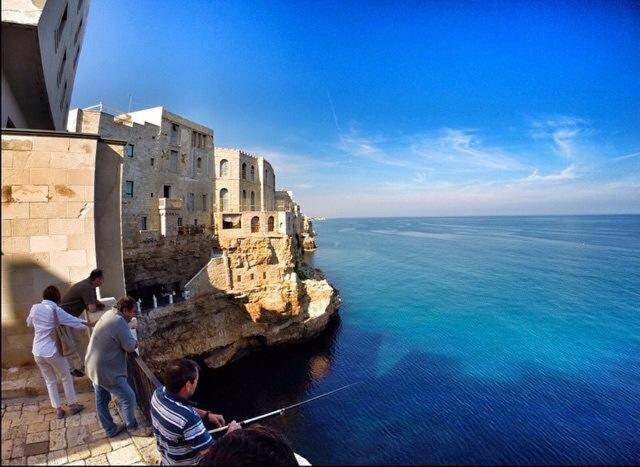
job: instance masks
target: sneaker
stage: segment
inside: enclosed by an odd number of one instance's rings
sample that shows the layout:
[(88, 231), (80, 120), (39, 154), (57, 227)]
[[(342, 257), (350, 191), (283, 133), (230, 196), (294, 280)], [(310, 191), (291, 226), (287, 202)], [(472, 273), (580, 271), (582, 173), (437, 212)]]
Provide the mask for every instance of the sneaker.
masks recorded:
[(71, 369), (71, 374), (75, 377), (81, 377), (85, 376), (84, 372), (81, 372), (83, 371), (77, 369), (73, 369), (72, 371)]
[(73, 404), (69, 405), (69, 413), (70, 415), (74, 415), (80, 412), (85, 408), (82, 404), (76, 403), (77, 404)]
[(57, 408), (56, 411), (56, 415), (57, 419), (61, 419), (65, 418), (66, 414), (63, 408)]
[(125, 430), (125, 426), (122, 424), (116, 424), (116, 429), (112, 434), (108, 434), (107, 437), (112, 438), (123, 432)]
[(130, 436), (143, 437), (148, 437), (152, 436), (152, 431), (150, 427), (146, 427), (138, 426), (136, 429), (132, 430), (128, 430), (128, 432)]

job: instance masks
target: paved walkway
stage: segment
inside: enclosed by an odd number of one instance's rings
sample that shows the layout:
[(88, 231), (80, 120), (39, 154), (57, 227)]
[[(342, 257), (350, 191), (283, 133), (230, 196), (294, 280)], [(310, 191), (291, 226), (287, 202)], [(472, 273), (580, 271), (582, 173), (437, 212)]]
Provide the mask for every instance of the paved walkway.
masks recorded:
[[(2, 415), (2, 464), (17, 465), (155, 465), (159, 463), (159, 457), (153, 437), (131, 437), (126, 431), (113, 438), (107, 438), (98, 421), (95, 411), (94, 395), (90, 391), (78, 394), (79, 402), (86, 406), (81, 413), (58, 420), (46, 396), (36, 396), (25, 398), (3, 399), (1, 411)], [(111, 412), (117, 424), (123, 422), (112, 403)]]

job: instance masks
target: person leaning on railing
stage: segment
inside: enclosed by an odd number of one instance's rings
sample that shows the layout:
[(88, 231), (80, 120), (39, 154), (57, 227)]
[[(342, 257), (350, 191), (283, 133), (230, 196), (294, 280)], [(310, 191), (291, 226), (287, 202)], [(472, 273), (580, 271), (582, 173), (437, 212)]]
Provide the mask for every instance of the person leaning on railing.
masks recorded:
[[(114, 437), (125, 429), (133, 436), (150, 436), (150, 429), (139, 426), (135, 416), (136, 396), (127, 379), (127, 354), (135, 351), (138, 345), (129, 328), (128, 323), (136, 316), (137, 304), (133, 298), (124, 296), (118, 301), (114, 309), (108, 310), (98, 321), (91, 336), (85, 361), (88, 376), (94, 385), (98, 418), (108, 437)], [(115, 424), (109, 411), (109, 404), (112, 394), (117, 397), (126, 426)]]
[(68, 406), (68, 414), (73, 415), (83, 410), (84, 406), (78, 403), (67, 358), (61, 355), (54, 340), (55, 328), (59, 325), (67, 326), (76, 329), (84, 329), (93, 326), (86, 321), (73, 316), (57, 305), (61, 301), (60, 292), (57, 287), (51, 285), (43, 290), (43, 302), (33, 305), (27, 318), (26, 323), (28, 327), (33, 327), (35, 331), (32, 351), (35, 361), (39, 368), (46, 383), (51, 405), (56, 411), (57, 418), (64, 418), (66, 413), (61, 405), (57, 382), (56, 372), (62, 381), (64, 391)]

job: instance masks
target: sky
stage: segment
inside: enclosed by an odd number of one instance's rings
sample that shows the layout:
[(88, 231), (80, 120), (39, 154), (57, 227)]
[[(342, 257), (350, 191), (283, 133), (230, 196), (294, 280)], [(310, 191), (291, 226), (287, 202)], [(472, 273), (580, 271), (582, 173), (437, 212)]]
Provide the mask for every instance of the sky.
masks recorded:
[(158, 0), (92, 0), (71, 106), (84, 107), (103, 102), (107, 109), (130, 110), (162, 105), (170, 111), (214, 129), (216, 147), (234, 147), (265, 156), (275, 168), (277, 189), (291, 189), (306, 215), (341, 217), (640, 213), (640, 1), (632, 1), (375, 1), (353, 2)]

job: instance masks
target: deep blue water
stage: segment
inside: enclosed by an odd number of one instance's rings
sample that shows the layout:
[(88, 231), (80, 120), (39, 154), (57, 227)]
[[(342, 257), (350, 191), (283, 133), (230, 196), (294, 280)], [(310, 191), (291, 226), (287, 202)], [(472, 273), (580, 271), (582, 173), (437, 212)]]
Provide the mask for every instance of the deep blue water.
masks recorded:
[(229, 417), (244, 418), (307, 398), (357, 380), (366, 382), (268, 422), (285, 433), (297, 451), (314, 463), (640, 463), (640, 216), (556, 216), (550, 217), (417, 218), (343, 219), (315, 222), (319, 247), (309, 258), (340, 291), (343, 301), (339, 320), (317, 341), (250, 356), (225, 369), (204, 375), (198, 399)]

